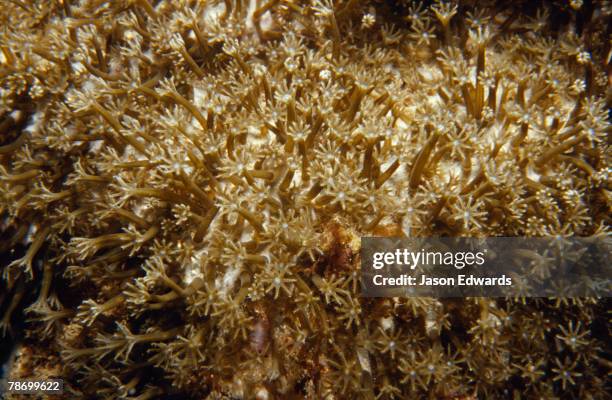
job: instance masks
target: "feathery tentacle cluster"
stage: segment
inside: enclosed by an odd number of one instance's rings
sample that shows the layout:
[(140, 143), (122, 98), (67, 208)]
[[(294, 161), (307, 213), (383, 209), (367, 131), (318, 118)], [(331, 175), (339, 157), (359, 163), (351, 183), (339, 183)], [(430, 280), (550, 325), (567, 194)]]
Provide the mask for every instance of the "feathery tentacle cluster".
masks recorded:
[[(604, 398), (610, 366), (604, 301), (592, 299), (365, 299), (359, 297), (359, 235), (551, 236), (609, 234), (609, 102), (610, 42), (606, 40), (605, 22), (611, 11), (608, 4), (544, 4), (536, 11), (439, 1), (432, 4), (317, 0), (222, 1), (13, 1), (7, 2), (0, 13), (0, 187), (1, 329), (8, 332), (22, 304), (29, 302), (27, 332), (36, 351), (55, 356), (73, 396), (146, 399), (178, 394), (210, 399), (233, 398), (385, 399), (406, 398), (521, 398)], [(14, 374), (44, 371), (41, 362), (23, 355)], [(550, 24), (549, 9), (559, 18)]]

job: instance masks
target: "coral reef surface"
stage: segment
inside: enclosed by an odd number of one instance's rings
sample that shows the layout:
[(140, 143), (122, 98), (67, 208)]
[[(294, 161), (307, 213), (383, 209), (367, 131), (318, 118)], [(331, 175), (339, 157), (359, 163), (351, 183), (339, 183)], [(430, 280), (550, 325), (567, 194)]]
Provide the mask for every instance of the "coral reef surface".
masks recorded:
[(20, 337), (9, 374), (14, 378), (64, 378), (65, 398), (134, 399), (174, 398), (213, 399), (610, 399), (609, 301), (595, 298), (509, 299), (362, 298), (359, 287), (359, 237), (364, 236), (609, 236), (610, 196), (610, 4), (606, 1), (445, 2), (294, 0), (221, 1), (169, 0), (2, 0), (0, 11), (0, 326), (6, 345), (12, 336)]

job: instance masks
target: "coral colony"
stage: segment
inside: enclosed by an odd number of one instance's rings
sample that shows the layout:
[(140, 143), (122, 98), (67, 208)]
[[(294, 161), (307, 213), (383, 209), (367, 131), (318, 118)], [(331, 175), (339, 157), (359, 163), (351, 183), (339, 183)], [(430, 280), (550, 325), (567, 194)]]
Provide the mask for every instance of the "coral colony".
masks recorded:
[(363, 236), (604, 236), (609, 234), (610, 182), (610, 3), (597, 1), (447, 2), (294, 0), (224, 1), (168, 0), (2, 0), (0, 11), (0, 326), (5, 341), (18, 337), (7, 375), (13, 378), (63, 378), (65, 398), (188, 399), (603, 399), (610, 394), (609, 302), (594, 298), (363, 298), (359, 286), (359, 238)]

